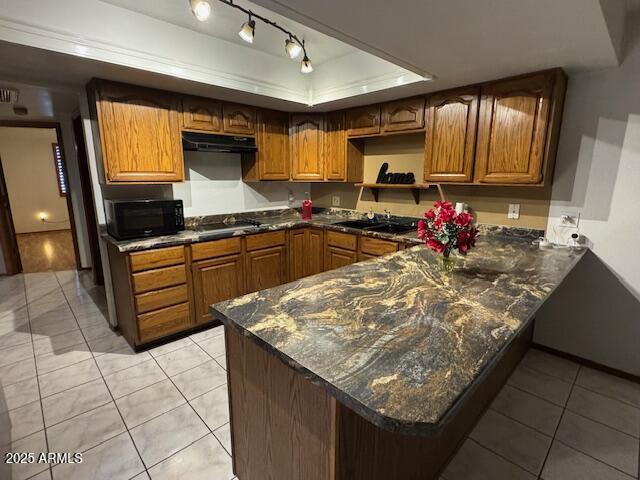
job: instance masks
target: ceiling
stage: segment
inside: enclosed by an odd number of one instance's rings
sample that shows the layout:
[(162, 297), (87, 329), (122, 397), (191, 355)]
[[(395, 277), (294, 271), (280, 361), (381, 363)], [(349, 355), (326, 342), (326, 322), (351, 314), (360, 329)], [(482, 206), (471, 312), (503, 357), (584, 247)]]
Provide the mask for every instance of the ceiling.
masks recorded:
[[(8, 0), (0, 4), (0, 85), (12, 81), (60, 92), (80, 92), (91, 78), (98, 77), (291, 111), (328, 110), (399, 98), (556, 66), (563, 66), (570, 74), (619, 65), (624, 55), (623, 36), (626, 7), (631, 11), (640, 7), (640, 0), (401, 0), (350, 0), (348, 9), (339, 0), (257, 0), (236, 2), (274, 20), (306, 40), (315, 69), (311, 75), (301, 75), (298, 63), (284, 56), (284, 35), (258, 22), (254, 45), (245, 44), (236, 33), (245, 18), (243, 14), (214, 0), (212, 17), (206, 22), (198, 22), (191, 13), (186, 0)], [(38, 97), (34, 92), (33, 103), (46, 112), (46, 93)], [(433, 75), (432, 81), (423, 81), (427, 75)]]
[(0, 80), (0, 88), (10, 88), (19, 90), (19, 97), (15, 105), (27, 107), (28, 111), (28, 115), (16, 116), (13, 111), (13, 104), (0, 103), (0, 120), (18, 120), (22, 121), (45, 120), (54, 120), (59, 119), (61, 115), (69, 115), (77, 111), (79, 106), (78, 93), (64, 89), (60, 90), (54, 88)]
[[(285, 37), (283, 33), (258, 21), (256, 25), (256, 36), (253, 44), (248, 44), (239, 37), (238, 32), (242, 23), (247, 22), (247, 17), (243, 12), (212, 0), (212, 16), (205, 22), (198, 21), (191, 12), (187, 0), (100, 0), (100, 1), (130, 10), (185, 28), (197, 31), (213, 38), (221, 39), (239, 45), (244, 49), (257, 50), (279, 58), (285, 56), (284, 45)], [(345, 43), (293, 21), (250, 2), (242, 1), (237, 2), (246, 8), (275, 22), (305, 40), (310, 58), (316, 67), (325, 62), (359, 50)], [(291, 60), (295, 65), (299, 62)]]

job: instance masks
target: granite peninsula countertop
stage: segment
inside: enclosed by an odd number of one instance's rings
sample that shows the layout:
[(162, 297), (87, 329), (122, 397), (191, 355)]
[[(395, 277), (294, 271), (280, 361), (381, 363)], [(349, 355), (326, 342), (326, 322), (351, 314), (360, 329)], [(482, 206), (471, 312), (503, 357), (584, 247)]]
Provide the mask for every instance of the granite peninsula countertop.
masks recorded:
[(280, 358), (311, 381), (325, 389), (339, 401), (381, 428), (409, 434), (435, 434), (456, 401), (529, 323), (538, 308), (583, 256), (585, 250), (571, 249), (541, 250), (530, 239), (489, 233), (479, 237), (477, 246), (465, 257), (460, 257), (455, 270), (447, 275), (438, 268), (438, 256), (420, 245), (394, 254), (355, 264), (213, 305), (212, 309), (226, 326), (254, 340), (257, 344)]

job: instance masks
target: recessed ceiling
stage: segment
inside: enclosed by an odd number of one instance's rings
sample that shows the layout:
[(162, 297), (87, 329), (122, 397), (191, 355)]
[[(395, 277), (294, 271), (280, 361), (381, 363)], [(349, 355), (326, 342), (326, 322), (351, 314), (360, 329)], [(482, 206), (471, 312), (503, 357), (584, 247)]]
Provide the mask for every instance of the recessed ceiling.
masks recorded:
[[(102, 2), (114, 5), (185, 28), (239, 45), (243, 48), (257, 50), (281, 58), (285, 57), (284, 42), (286, 38), (283, 33), (258, 21), (256, 25), (255, 42), (250, 45), (243, 41), (238, 34), (241, 24), (247, 21), (247, 16), (241, 12), (215, 0), (211, 0), (212, 10), (210, 18), (203, 22), (197, 20), (192, 13), (187, 0), (101, 0)], [(325, 62), (357, 51), (357, 48), (309, 28), (250, 2), (239, 0), (238, 4), (277, 23), (305, 40), (309, 54), (315, 67)]]
[[(78, 94), (72, 91), (55, 89), (41, 86), (0, 80), (0, 88), (9, 88), (17, 90), (19, 92), (17, 100), (13, 103), (0, 103), (0, 120), (15, 120), (19, 121), (34, 120), (54, 120), (59, 119), (61, 115), (69, 115), (77, 111), (79, 107), (79, 101)], [(16, 115), (13, 110), (14, 106), (26, 107), (29, 110), (27, 115)]]

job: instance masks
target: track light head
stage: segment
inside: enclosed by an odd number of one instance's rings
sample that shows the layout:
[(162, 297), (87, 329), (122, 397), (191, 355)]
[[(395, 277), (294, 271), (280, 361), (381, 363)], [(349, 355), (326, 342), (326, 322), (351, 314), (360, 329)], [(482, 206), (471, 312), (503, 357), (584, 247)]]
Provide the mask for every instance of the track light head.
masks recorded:
[(295, 59), (299, 56), (302, 51), (302, 47), (297, 43), (290, 38), (285, 40), (285, 50), (288, 55), (291, 59)]
[(305, 73), (310, 73), (314, 70), (313, 69), (311, 62), (306, 54), (305, 55), (301, 63), (301, 72), (307, 74)]
[(191, 0), (189, 1), (191, 8), (192, 12), (197, 20), (204, 22), (209, 18), (212, 9), (210, 4), (208, 0)]
[(253, 41), (255, 34), (255, 22), (250, 16), (248, 21), (243, 24), (239, 32), (239, 36), (245, 41), (249, 43), (253, 43)]

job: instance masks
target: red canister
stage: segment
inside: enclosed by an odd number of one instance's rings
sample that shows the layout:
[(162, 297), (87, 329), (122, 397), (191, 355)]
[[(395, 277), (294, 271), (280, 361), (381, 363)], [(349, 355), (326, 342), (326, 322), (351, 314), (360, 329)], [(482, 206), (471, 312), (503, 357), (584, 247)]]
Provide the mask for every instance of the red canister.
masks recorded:
[(312, 200), (308, 197), (308, 193), (306, 199), (302, 201), (302, 219), (305, 220), (311, 220), (312, 216)]

